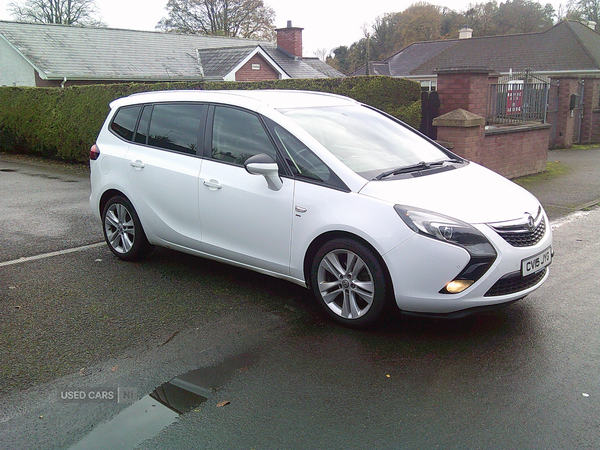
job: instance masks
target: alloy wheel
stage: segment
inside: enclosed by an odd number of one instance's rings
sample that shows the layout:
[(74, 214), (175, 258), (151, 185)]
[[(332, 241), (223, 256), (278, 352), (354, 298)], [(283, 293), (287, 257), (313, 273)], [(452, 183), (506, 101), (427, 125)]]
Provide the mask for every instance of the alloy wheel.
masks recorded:
[(372, 305), (375, 293), (375, 284), (371, 272), (362, 258), (352, 251), (344, 249), (336, 249), (326, 254), (319, 263), (317, 276), (318, 288), (322, 299), (326, 306), (335, 314), (345, 319), (355, 319), (366, 314)]
[(113, 203), (107, 210), (105, 216), (105, 228), (107, 241), (116, 252), (124, 254), (130, 251), (135, 243), (136, 233), (134, 220), (129, 210), (122, 203)]

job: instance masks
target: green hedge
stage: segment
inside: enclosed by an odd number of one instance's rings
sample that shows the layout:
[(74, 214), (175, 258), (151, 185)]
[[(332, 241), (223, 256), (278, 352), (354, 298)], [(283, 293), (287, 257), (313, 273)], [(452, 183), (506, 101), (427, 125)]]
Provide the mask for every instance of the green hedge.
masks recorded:
[(387, 77), (350, 77), (339, 79), (296, 79), (254, 82), (170, 83), (142, 84), (120, 84), (81, 86), (61, 88), (0, 87), (0, 150), (12, 153), (25, 153), (73, 162), (86, 162), (89, 156), (89, 149), (94, 142), (109, 110), (109, 103), (118, 98), (145, 91), (180, 89), (284, 89), (328, 92), (347, 96), (386, 111), (418, 129), (420, 122), (420, 87), (418, 83), (402, 79)]

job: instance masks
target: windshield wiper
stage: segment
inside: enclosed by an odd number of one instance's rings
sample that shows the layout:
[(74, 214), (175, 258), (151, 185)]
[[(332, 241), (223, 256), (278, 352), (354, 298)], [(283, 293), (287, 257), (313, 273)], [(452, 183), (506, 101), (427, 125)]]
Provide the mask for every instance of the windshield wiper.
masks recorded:
[(448, 159), (440, 161), (428, 162), (422, 161), (414, 164), (393, 169), (383, 172), (374, 178), (376, 180), (380, 180), (389, 176), (429, 169), (435, 166), (440, 166), (447, 162), (456, 163), (460, 163), (463, 161), (456, 159)]

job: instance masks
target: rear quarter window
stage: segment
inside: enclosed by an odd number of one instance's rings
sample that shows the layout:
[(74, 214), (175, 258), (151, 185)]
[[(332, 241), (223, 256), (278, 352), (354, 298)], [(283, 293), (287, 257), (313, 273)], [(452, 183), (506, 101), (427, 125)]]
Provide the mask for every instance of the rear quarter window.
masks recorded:
[(141, 109), (141, 105), (137, 105), (133, 106), (129, 106), (120, 108), (115, 115), (110, 125), (110, 130), (120, 137), (128, 141), (132, 141), (135, 128)]

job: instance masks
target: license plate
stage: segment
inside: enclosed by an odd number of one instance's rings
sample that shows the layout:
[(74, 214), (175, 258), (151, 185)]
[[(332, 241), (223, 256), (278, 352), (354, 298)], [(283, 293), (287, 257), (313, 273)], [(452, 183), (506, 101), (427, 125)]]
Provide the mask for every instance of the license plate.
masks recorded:
[(525, 276), (539, 271), (546, 267), (551, 263), (552, 255), (552, 250), (550, 246), (542, 252), (532, 257), (522, 260), (522, 275)]

